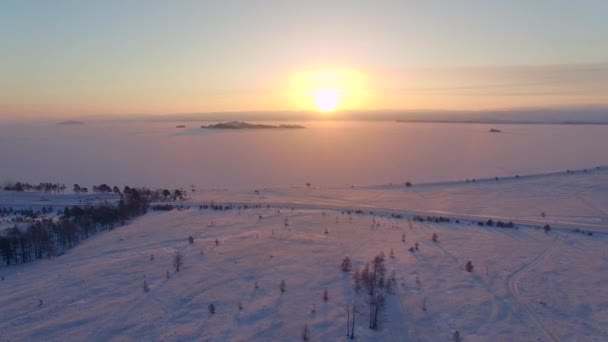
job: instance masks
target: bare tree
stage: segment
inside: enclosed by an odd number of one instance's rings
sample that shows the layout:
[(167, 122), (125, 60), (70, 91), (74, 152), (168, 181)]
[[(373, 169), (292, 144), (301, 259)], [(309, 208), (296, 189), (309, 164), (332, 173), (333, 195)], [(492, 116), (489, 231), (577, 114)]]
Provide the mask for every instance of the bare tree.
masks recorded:
[(184, 257), (182, 253), (178, 251), (178, 252), (175, 253), (173, 257), (173, 265), (175, 269), (176, 272), (179, 272), (180, 268), (183, 266), (184, 262)]

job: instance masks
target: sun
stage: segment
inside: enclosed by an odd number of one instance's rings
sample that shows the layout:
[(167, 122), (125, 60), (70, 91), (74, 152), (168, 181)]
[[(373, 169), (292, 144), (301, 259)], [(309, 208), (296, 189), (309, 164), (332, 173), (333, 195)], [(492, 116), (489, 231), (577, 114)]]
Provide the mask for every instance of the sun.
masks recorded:
[(321, 70), (295, 72), (291, 77), (291, 85), (288, 93), (293, 102), (295, 108), (305, 110), (315, 110), (322, 113), (329, 113), (344, 110), (351, 110), (361, 108), (363, 101), (368, 93), (365, 86), (365, 78), (362, 73), (354, 70), (346, 69), (323, 69)]
[(337, 89), (319, 89), (312, 92), (315, 100), (315, 103), (318, 109), (323, 112), (330, 112), (336, 110), (340, 104), (341, 96), (342, 91)]

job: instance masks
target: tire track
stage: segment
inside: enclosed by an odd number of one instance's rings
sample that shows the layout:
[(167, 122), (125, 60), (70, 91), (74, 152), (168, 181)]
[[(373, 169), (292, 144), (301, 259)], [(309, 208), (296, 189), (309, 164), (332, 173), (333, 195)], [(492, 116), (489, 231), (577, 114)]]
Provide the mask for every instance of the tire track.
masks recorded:
[(523, 266), (511, 274), (507, 279), (508, 289), (512, 296), (528, 313), (537, 326), (542, 330), (550, 337), (552, 341), (557, 342), (560, 340), (544, 326), (539, 318), (521, 296), (518, 286), (520, 278), (526, 273), (541, 263), (558, 247), (561, 236), (557, 235), (551, 247), (550, 247), (539, 256), (531, 262)]

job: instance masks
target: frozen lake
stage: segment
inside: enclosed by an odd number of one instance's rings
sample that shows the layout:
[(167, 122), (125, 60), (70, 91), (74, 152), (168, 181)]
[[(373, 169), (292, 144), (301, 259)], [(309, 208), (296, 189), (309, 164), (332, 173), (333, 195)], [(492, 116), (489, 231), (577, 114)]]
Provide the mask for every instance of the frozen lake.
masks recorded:
[[(202, 123), (186, 122), (187, 128), (177, 129), (178, 122), (109, 122), (80, 125), (32, 124), (0, 123), (0, 181), (11, 180), (34, 182), (47, 181), (86, 185), (105, 183), (113, 185), (144, 185), (152, 187), (195, 186), (199, 188), (254, 188), (278, 186), (301, 186), (308, 182), (318, 185), (375, 184), (410, 182), (414, 183), (557, 171), (608, 165), (608, 125), (506, 125), (370, 122), (328, 122), (292, 122), (308, 127), (301, 130), (230, 130), (212, 131), (199, 129)], [(503, 133), (488, 133), (489, 128), (499, 128)]]

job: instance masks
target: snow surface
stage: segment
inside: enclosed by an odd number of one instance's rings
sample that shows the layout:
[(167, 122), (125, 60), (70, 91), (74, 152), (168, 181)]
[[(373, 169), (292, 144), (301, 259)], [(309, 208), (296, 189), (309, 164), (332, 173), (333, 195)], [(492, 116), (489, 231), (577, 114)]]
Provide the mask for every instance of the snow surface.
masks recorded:
[[(0, 267), (0, 323), (1, 341), (298, 341), (305, 323), (310, 327), (312, 341), (345, 341), (346, 318), (344, 306), (354, 301), (361, 313), (356, 319), (355, 335), (359, 341), (448, 341), (457, 329), (466, 341), (605, 341), (608, 337), (608, 234), (600, 233), (589, 236), (572, 232), (566, 226), (590, 226), (598, 232), (604, 231), (608, 216), (608, 172), (602, 169), (518, 178), (437, 184), (323, 188), (312, 187), (259, 189), (259, 195), (252, 191), (197, 191), (193, 196), (191, 209), (149, 213), (130, 224), (95, 236), (59, 257), (16, 266)], [(352, 288), (351, 274), (343, 274), (338, 267), (346, 254), (357, 268), (383, 250), (387, 257), (387, 270), (397, 272), (397, 293), (387, 295), (379, 331), (368, 330), (365, 301)], [(530, 224), (558, 221), (564, 229), (554, 229), (547, 233), (533, 227), (506, 229), (478, 226), (469, 222), (442, 224), (391, 218), (386, 214), (410, 210), (477, 217), (493, 215), (528, 220)], [(213, 200), (219, 202), (272, 203), (270, 208), (222, 211), (203, 210), (193, 204)], [(185, 265), (178, 273), (172, 270), (171, 257), (177, 250), (185, 254)], [(377, 215), (341, 213), (345, 208), (373, 210)], [(463, 267), (469, 259), (476, 268), (469, 274)], [(407, 251), (417, 241), (421, 249), (414, 253)], [(284, 279), (288, 290), (282, 294), (278, 287)], [(323, 289), (328, 288), (329, 302), (322, 301)], [(142, 289), (144, 278), (151, 288), (147, 294)], [(215, 304), (216, 314), (209, 314), (208, 304)], [(440, 237), (437, 243), (430, 241), (434, 232)], [(192, 245), (187, 242), (188, 235), (195, 237)], [(392, 248), (396, 258), (388, 257)], [(546, 210), (547, 218), (538, 216)]]
[[(71, 187), (75, 183), (89, 187), (103, 183), (120, 187), (179, 188), (194, 185), (198, 188), (235, 188), (300, 186), (307, 182), (317, 185), (362, 185), (410, 182), (414, 183), (549, 172), (585, 167), (608, 165), (608, 125), (508, 125), (320, 121), (316, 122), (289, 122), (306, 126), (300, 130), (203, 130), (198, 123), (189, 123), (189, 128), (176, 130), (175, 126), (184, 122), (143, 123), (139, 122), (88, 122), (84, 125), (28, 124), (0, 124), (0, 160), (5, 161), (0, 168), (0, 183), (6, 180), (29, 182), (61, 182)], [(502, 134), (488, 134), (490, 127), (502, 130)], [(267, 124), (279, 124), (287, 122), (261, 122)]]

